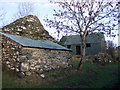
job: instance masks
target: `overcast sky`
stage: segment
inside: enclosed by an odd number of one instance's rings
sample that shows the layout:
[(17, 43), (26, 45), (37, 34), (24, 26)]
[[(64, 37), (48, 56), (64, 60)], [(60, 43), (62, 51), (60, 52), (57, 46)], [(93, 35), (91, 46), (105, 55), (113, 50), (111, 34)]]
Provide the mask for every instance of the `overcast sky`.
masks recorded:
[(49, 2), (49, 0), (0, 0), (0, 8), (4, 9), (5, 13), (6, 12), (4, 20), (5, 25), (9, 24), (14, 21), (13, 20), (15, 13), (17, 13), (18, 8), (17, 10), (17, 8), (20, 2), (32, 2), (34, 6), (34, 11), (32, 15), (36, 15), (39, 19), (43, 25), (46, 30), (50, 32), (49, 33), (54, 37), (56, 37), (56, 35), (54, 33), (54, 29), (50, 29), (44, 25), (46, 23), (42, 20), (46, 18), (46, 17), (51, 18), (53, 13), (53, 10), (59, 8), (58, 6)]
[[(35, 10), (33, 14), (34, 15), (36, 15), (39, 19), (43, 25), (46, 30), (49, 31), (50, 35), (52, 35), (54, 38), (58, 36), (55, 34), (54, 33), (54, 29), (51, 29), (47, 28), (44, 24), (46, 23), (42, 20), (46, 18), (44, 17), (52, 18), (53, 11), (54, 9), (58, 9), (60, 7), (54, 4), (52, 4), (48, 1), (50, 0), (0, 0), (0, 9), (1, 7), (5, 10), (6, 14), (4, 19), (5, 25), (6, 25), (12, 22), (13, 22), (13, 20), (14, 16), (17, 11), (18, 4), (21, 2), (33, 2), (34, 4), (34, 10)], [(116, 37), (114, 41), (115, 41), (116, 44), (118, 42), (117, 37)], [(106, 38), (106, 40), (108, 40), (111, 38)]]
[(14, 18), (14, 14), (17, 12), (17, 8), (20, 2), (25, 2), (30, 1), (28, 2), (33, 2), (34, 8), (34, 13), (33, 14), (37, 16), (38, 16), (38, 17), (43, 24), (43, 18), (45, 18), (47, 16), (51, 16), (53, 12), (53, 9), (56, 8), (56, 5), (49, 3), (49, 1), (47, 0), (0, 0), (0, 7), (1, 7), (5, 10), (6, 14), (5, 16), (5, 20), (7, 20), (6, 24), (7, 22), (11, 22), (13, 19), (11, 18)]

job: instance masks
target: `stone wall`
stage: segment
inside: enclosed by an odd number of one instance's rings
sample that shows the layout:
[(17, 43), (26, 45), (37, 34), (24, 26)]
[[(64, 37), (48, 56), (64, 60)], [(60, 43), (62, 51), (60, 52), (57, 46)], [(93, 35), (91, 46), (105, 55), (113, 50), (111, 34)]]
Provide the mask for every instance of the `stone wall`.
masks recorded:
[(2, 44), (2, 52), (3, 50), (2, 55), (3, 53), (2, 58), (2, 60), (3, 66), (7, 67), (7, 68), (15, 71), (19, 73), (23, 76), (25, 76), (30, 75), (34, 73), (38, 73), (38, 74), (43, 72), (46, 71), (59, 68), (66, 68), (70, 66), (70, 62), (71, 54), (70, 55), (69, 51), (58, 50), (54, 50), (44, 49), (34, 48), (24, 47), (10, 39), (6, 37), (3, 37)]
[(36, 40), (49, 40), (54, 42), (58, 42), (56, 41), (55, 41), (53, 37), (49, 35), (49, 32), (45, 30), (39, 19), (35, 16), (31, 15), (27, 15), (29, 16), (26, 16), (17, 20), (12, 23), (8, 25), (3, 27), (2, 30), (2, 32), (10, 34), (17, 35), (29, 38)]
[(20, 51), (22, 47), (21, 45), (6, 37), (2, 36), (2, 43), (1, 41), (2, 45), (2, 63), (3, 69), (7, 67), (8, 68), (12, 70), (19, 71), (19, 57)]
[(69, 51), (53, 50), (49, 50), (34, 48), (29, 48), (23, 47), (22, 51), (21, 51), (22, 53), (21, 58), (23, 62), (22, 61), (20, 71), (23, 73), (25, 73), (25, 75), (29, 75), (33, 73), (42, 73), (43, 71), (47, 71), (58, 68), (66, 68), (70, 66), (70, 60), (71, 56), (69, 52)]

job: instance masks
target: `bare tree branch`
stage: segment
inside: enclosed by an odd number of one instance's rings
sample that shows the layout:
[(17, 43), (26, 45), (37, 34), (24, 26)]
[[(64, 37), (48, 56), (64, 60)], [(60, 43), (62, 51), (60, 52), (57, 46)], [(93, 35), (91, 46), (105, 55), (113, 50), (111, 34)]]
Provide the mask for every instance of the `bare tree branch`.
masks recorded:
[[(103, 0), (90, 0), (92, 1), (86, 0), (73, 0), (69, 1), (63, 0), (65, 1), (55, 1), (54, 3), (59, 5), (61, 8), (61, 10), (54, 10), (54, 13), (56, 14), (53, 14), (54, 18), (54, 20), (44, 19), (47, 23), (46, 25), (50, 27), (56, 28), (57, 31), (61, 32), (72, 33), (74, 32), (80, 35), (81, 39), (82, 47), (82, 53), (83, 57), (85, 56), (86, 40), (87, 34), (88, 34), (95, 31), (107, 33), (107, 34), (111, 35), (111, 31), (117, 30), (116, 29), (116, 27), (118, 24), (117, 20), (118, 14), (117, 2), (108, 1), (106, 2)], [(81, 62), (82, 64), (82, 61)]]
[(4, 26), (4, 20), (6, 12), (5, 12), (4, 8), (0, 7), (0, 27)]
[[(21, 2), (18, 6), (18, 11), (15, 15), (15, 19), (21, 18), (28, 15), (33, 14), (34, 10), (34, 3), (30, 2)], [(13, 17), (13, 19), (14, 19), (14, 18)]]

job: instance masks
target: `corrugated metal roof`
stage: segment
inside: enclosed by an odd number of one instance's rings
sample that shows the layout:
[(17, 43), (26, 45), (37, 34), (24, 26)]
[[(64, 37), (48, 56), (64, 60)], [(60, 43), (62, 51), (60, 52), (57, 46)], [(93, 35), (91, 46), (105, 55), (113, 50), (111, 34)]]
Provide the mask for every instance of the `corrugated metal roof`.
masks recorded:
[(51, 49), (64, 50), (71, 50), (69, 49), (68, 49), (58, 44), (48, 40), (34, 40), (27, 38), (15, 35), (8, 34), (0, 32), (0, 34), (1, 34), (11, 39), (24, 46), (29, 47), (43, 48), (47, 49)]
[(64, 41), (64, 45), (79, 44), (81, 44), (80, 40), (80, 36), (78, 35), (71, 35), (73, 36), (69, 36), (67, 37), (65, 43)]
[[(76, 44), (74, 45), (78, 44), (81, 44), (80, 36), (78, 35), (73, 35), (69, 36), (65, 36), (66, 39), (63, 43), (63, 45), (69, 45)], [(88, 35), (86, 40), (88, 40), (85, 42), (90, 43), (96, 43), (101, 42), (99, 41), (103, 38), (104, 40), (104, 34), (100, 33), (93, 33)], [(64, 37), (63, 36), (63, 38), (64, 38)]]

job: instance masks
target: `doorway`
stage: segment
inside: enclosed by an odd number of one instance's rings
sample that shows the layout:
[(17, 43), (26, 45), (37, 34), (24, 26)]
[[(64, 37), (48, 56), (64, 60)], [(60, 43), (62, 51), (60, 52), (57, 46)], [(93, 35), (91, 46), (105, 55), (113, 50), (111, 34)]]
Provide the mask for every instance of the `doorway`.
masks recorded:
[(81, 49), (80, 45), (77, 45), (76, 48), (76, 55), (80, 55), (81, 53)]

